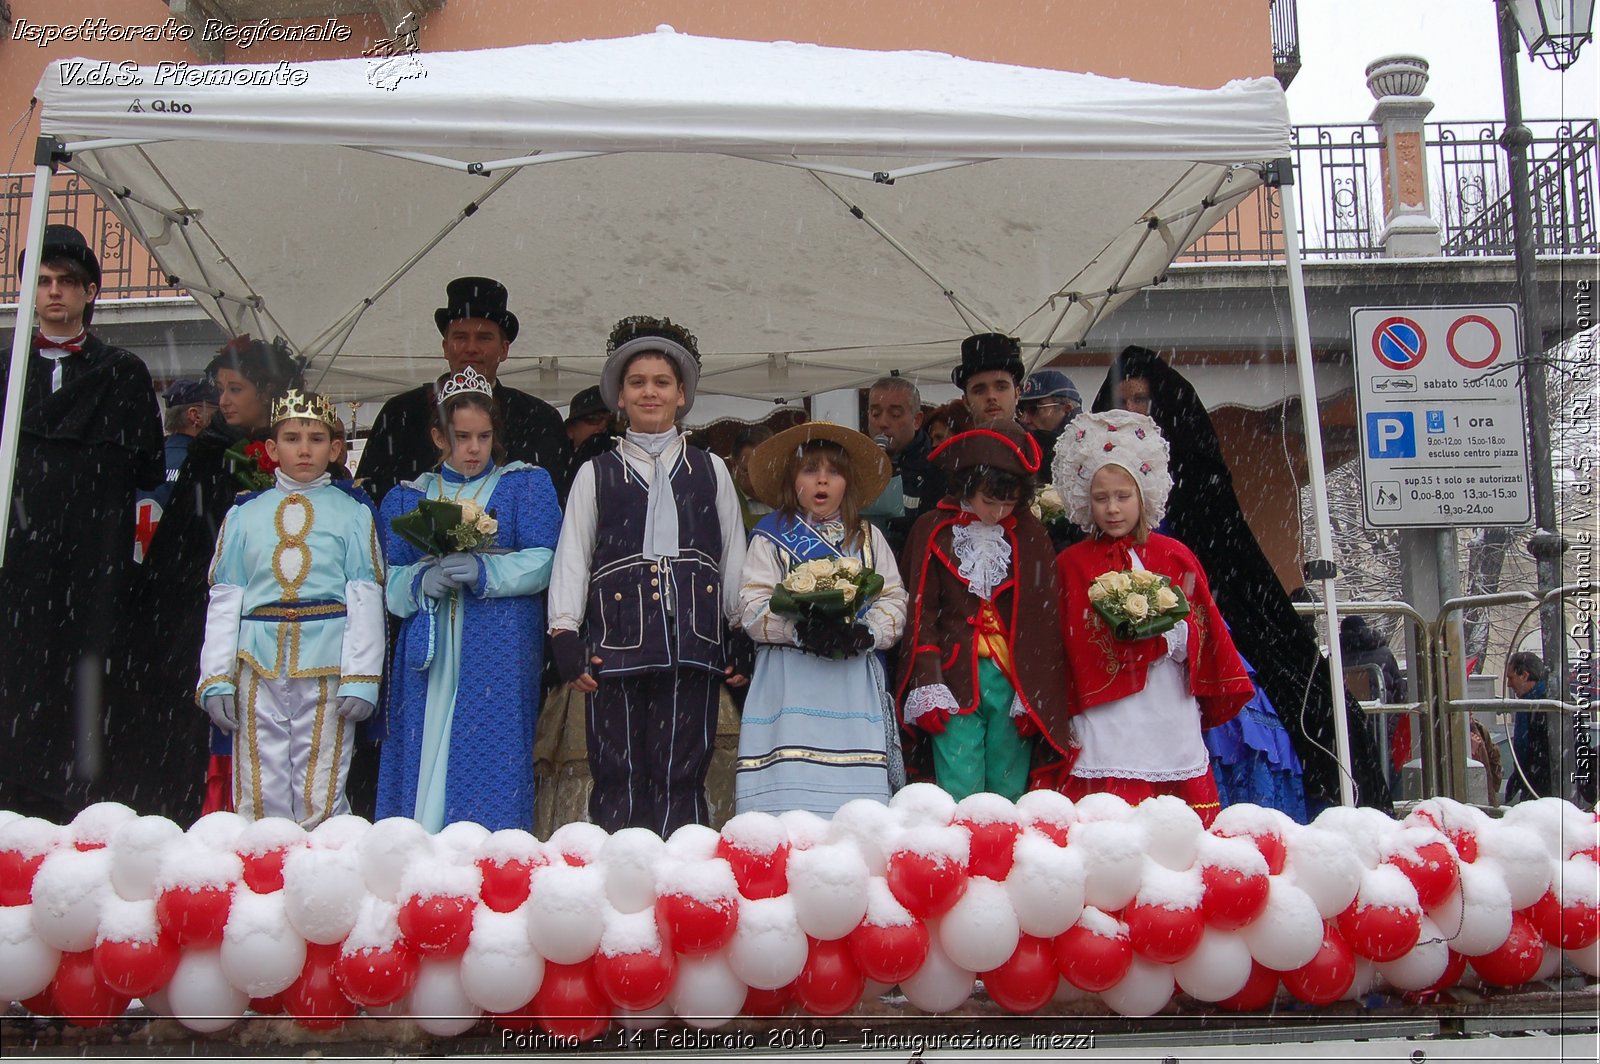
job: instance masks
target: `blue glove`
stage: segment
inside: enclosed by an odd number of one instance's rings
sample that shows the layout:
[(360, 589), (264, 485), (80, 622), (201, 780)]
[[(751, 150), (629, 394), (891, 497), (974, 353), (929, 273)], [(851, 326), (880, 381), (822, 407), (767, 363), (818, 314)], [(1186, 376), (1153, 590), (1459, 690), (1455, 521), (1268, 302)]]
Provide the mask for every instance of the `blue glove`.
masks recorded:
[(458, 585), (444, 572), (439, 563), (429, 565), (423, 574), (421, 581), (421, 590), (424, 595), (433, 599), (439, 599), (450, 595)]
[(452, 553), (445, 556), (438, 561), (438, 568), (458, 586), (468, 588), (476, 588), (480, 574), (480, 563), (473, 555), (466, 553)]
[(215, 727), (224, 733), (232, 733), (237, 725), (236, 698), (235, 694), (214, 694), (203, 698), (203, 708), (210, 718)]
[(369, 718), (375, 710), (375, 704), (357, 696), (349, 695), (340, 698), (337, 705), (337, 712), (340, 717), (352, 723), (359, 723)]

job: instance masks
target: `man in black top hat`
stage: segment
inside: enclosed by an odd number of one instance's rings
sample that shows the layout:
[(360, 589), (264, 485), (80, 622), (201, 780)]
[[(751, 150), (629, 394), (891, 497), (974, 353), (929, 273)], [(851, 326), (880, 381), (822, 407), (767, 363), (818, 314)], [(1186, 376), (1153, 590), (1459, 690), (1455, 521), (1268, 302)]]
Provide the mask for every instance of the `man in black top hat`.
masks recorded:
[[(101, 750), (103, 694), (114, 620), (124, 609), (133, 567), (135, 491), (162, 485), (165, 475), (159, 409), (148, 369), (133, 352), (109, 346), (87, 330), (102, 277), (100, 263), (80, 232), (68, 225), (50, 225), (41, 243), (34, 340), (27, 358), (11, 515), (0, 582), (0, 605), (7, 641), (0, 655), (0, 735), (5, 736), (5, 756), (0, 759), (0, 807), (61, 820), (89, 801), (105, 752)], [(9, 343), (0, 355), (0, 390), (9, 386)]]
[[(447, 284), (445, 306), (435, 310), (435, 321), (442, 338), (442, 349), (452, 374), (471, 366), (493, 383), (501, 438), (509, 460), (519, 460), (545, 468), (563, 499), (568, 485), (571, 449), (559, 412), (541, 399), (498, 382), (497, 374), (519, 332), (518, 318), (507, 309), (508, 294), (504, 285), (486, 277), (461, 277)], [(411, 479), (435, 465), (439, 457), (430, 435), (438, 417), (433, 384), (426, 384), (391, 398), (381, 409), (363, 451), (357, 474), (370, 496), (377, 502), (398, 482)]]
[(996, 419), (1016, 420), (1018, 397), (1025, 373), (1025, 368), (1020, 356), (1020, 342), (1017, 338), (995, 333), (981, 333), (966, 337), (961, 346), (961, 362), (951, 373), (952, 382), (963, 391), (963, 397), (976, 425)]

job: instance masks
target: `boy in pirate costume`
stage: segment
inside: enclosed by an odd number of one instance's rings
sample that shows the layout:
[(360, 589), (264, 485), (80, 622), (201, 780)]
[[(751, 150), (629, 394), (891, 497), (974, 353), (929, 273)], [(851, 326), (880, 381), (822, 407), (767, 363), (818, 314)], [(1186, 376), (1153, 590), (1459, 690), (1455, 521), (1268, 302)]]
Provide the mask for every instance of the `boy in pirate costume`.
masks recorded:
[(1053, 548), (1047, 532), (1026, 506), (1041, 459), (1039, 447), (1013, 420), (995, 420), (950, 438), (929, 456), (944, 473), (949, 493), (913, 526), (901, 563), (910, 594), (907, 612), (909, 635), (901, 649), (897, 690), (906, 723), (931, 735), (936, 782), (956, 799), (985, 790), (1015, 800), (1027, 789), (1035, 735), (1059, 756), (1067, 751), (1067, 704)]
[(210, 574), (211, 587), (197, 698), (219, 730), (237, 733), (233, 758), (234, 808), (248, 819), (279, 815), (308, 827), (350, 810), (344, 791), (355, 725), (373, 713), (385, 650), (383, 567), (370, 501), (355, 487), (331, 481), (327, 468), (341, 456), (333, 432), (337, 414), (323, 396), (291, 390), (273, 404), (268, 454), (278, 465), (275, 487), (241, 497), (223, 521)]
[(665, 836), (685, 824), (709, 821), (704, 782), (710, 765), (721, 683), (742, 686), (749, 672), (750, 643), (727, 630), (740, 616), (739, 580), (747, 541), (736, 489), (721, 459), (687, 443), (675, 423), (693, 404), (700, 369), (696, 341), (687, 331), (663, 319), (628, 318), (613, 329), (599, 383), (603, 399), (627, 421), (627, 431), (615, 448), (587, 462), (574, 478), (555, 556), (549, 592), (550, 654), (560, 679), (588, 696), (587, 751), (593, 782), (589, 806), (590, 820), (609, 831), (641, 826)]

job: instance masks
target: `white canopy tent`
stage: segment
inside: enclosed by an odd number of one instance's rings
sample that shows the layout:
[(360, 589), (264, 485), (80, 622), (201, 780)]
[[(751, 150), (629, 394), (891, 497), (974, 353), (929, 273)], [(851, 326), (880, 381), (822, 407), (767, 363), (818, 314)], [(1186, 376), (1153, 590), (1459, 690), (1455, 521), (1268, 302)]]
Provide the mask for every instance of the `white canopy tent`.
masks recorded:
[[(312, 360), (311, 379), (338, 398), (380, 398), (434, 376), (441, 365), (432, 314), (450, 277), (474, 273), (504, 280), (523, 327), (501, 379), (557, 403), (595, 380), (610, 323), (630, 313), (663, 313), (689, 326), (701, 340), (704, 392), (776, 401), (861, 385), (888, 371), (943, 376), (964, 334), (992, 329), (1020, 336), (1034, 361), (1078, 341), (1138, 288), (1159, 282), (1175, 256), (1260, 185), (1268, 163), (1289, 154), (1289, 120), (1281, 87), (1264, 77), (1203, 91), (994, 64), (923, 52), (891, 53), (691, 37), (664, 30), (637, 37), (468, 52), (266, 66), (142, 67), (122, 85), (79, 85), (87, 60), (54, 61), (37, 88), (43, 131), (172, 275), (227, 332), (283, 337)], [(1291, 185), (1283, 193), (1299, 372), (1323, 558), (1332, 556)], [(9, 500), (26, 329), (18, 329), (7, 401), (0, 494)], [(28, 244), (40, 240), (52, 166), (38, 167)], [(32, 320), (33, 260), (28, 261), (18, 321)]]

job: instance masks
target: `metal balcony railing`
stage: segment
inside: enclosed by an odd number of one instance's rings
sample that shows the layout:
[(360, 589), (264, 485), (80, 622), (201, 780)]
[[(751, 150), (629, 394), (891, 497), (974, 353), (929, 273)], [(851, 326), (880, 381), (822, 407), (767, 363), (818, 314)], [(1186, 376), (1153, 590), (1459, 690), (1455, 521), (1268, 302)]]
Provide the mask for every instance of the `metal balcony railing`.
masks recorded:
[(1284, 89), (1288, 88), (1301, 67), (1297, 13), (1297, 0), (1270, 0), (1270, 24), (1275, 76)]
[[(1384, 217), (1380, 144), (1373, 125), (1294, 126), (1293, 155), (1302, 208), (1301, 242), (1307, 259), (1381, 258)], [(1433, 213), (1440, 227), (1445, 257), (1511, 256), (1508, 172), (1498, 141), (1501, 123), (1427, 123), (1424, 142)], [(1600, 255), (1600, 231), (1597, 227), (1597, 122), (1580, 122), (1532, 121), (1534, 140), (1530, 150), (1537, 252), (1542, 255)], [(56, 177), (49, 201), (49, 223), (69, 223), (82, 230), (104, 259), (104, 299), (184, 295), (170, 285), (149, 254), (130, 235), (81, 178), (67, 172)], [(1178, 258), (1181, 263), (1211, 263), (1272, 260), (1283, 256), (1282, 221), (1276, 196), (1264, 190), (1243, 203)], [(16, 252), (23, 239), (32, 174), (0, 175), (0, 304), (17, 301)]]

